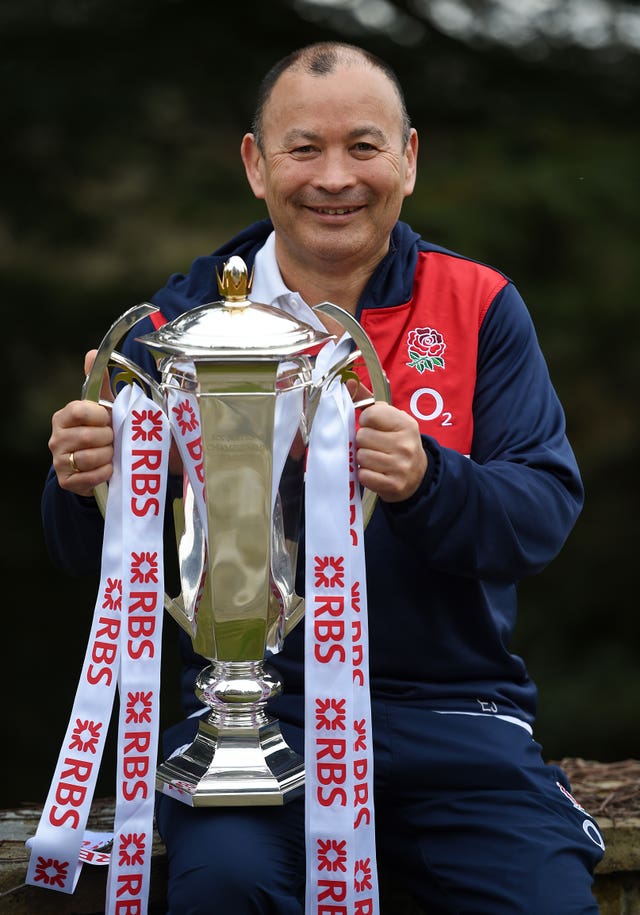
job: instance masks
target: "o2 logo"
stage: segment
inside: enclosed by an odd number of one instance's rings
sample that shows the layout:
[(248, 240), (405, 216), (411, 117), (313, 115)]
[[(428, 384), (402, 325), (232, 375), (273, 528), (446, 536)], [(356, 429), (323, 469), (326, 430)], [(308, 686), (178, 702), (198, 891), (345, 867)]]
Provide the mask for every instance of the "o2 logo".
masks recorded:
[(585, 819), (583, 822), (583, 829), (586, 835), (590, 838), (592, 842), (605, 851), (605, 844), (601, 834), (593, 822), (589, 819)]
[(415, 418), (425, 421), (432, 421), (440, 418), (440, 426), (452, 426), (452, 414), (444, 409), (444, 402), (440, 393), (436, 389), (425, 387), (416, 390), (412, 395), (410, 401), (410, 411)]

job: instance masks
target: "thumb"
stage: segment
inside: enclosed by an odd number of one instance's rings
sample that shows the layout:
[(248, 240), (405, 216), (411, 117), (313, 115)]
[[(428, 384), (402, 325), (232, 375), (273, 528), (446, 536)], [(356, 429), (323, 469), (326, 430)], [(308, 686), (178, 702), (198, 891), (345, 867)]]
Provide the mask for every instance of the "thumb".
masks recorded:
[(348, 378), (345, 383), (350, 395), (356, 406), (368, 404), (373, 402), (373, 396), (371, 391), (366, 386), (361, 383), (357, 377), (353, 376)]
[(86, 375), (88, 375), (95, 361), (97, 355), (98, 349), (91, 349), (85, 354), (84, 361), (84, 370)]
[[(107, 371), (105, 371), (103, 381), (102, 379), (100, 394), (100, 400), (111, 402), (113, 402), (114, 398), (113, 393), (111, 389), (109, 375)], [(95, 361), (98, 351), (97, 349), (91, 349), (85, 354), (84, 367), (85, 375), (89, 375)]]

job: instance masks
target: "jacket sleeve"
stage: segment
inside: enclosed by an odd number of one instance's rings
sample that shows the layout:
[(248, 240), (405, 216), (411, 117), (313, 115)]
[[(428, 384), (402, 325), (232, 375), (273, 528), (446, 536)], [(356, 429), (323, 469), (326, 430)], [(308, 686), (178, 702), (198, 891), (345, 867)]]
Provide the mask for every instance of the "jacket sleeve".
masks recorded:
[(474, 404), (474, 432), (470, 458), (439, 445), (435, 438), (422, 437), (430, 464), (420, 489), (407, 502), (383, 505), (394, 530), (436, 570), (451, 574), (513, 582), (540, 571), (557, 555), (575, 522), (583, 504), (583, 489), (576, 461), (565, 433), (565, 418), (537, 340), (531, 318), (517, 290), (509, 283), (498, 295), (486, 314), (480, 331)]
[(83, 497), (64, 491), (59, 485), (52, 466), (45, 481), (41, 502), (41, 510), (44, 538), (49, 556), (54, 565), (71, 575), (80, 575), (98, 572), (100, 567), (104, 525), (102, 516), (95, 500), (91, 497)]

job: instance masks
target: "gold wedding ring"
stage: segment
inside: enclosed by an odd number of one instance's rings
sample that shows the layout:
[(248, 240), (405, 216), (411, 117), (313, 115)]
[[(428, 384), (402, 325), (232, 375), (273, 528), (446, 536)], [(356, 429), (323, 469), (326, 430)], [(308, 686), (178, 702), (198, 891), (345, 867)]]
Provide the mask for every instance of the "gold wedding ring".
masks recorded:
[(79, 473), (80, 471), (75, 461), (74, 453), (72, 451), (68, 456), (70, 466), (73, 473)]

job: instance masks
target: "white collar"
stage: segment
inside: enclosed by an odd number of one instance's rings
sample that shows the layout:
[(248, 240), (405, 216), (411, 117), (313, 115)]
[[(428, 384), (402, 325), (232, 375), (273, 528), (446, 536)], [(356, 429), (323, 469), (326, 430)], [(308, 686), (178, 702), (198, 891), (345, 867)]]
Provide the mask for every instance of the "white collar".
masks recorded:
[(324, 326), (317, 315), (303, 299), (298, 292), (291, 291), (285, 284), (277, 262), (275, 250), (275, 232), (272, 231), (263, 246), (256, 254), (254, 265), (254, 275), (250, 297), (253, 302), (272, 305), (319, 330), (325, 330)]

